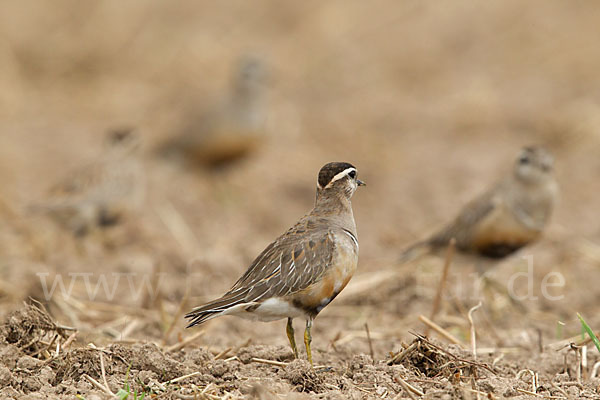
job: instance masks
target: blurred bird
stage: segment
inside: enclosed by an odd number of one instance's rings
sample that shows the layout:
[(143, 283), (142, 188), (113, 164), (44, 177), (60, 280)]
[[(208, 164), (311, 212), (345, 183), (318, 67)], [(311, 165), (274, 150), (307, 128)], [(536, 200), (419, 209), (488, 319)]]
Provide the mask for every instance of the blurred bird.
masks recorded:
[(522, 149), (514, 165), (512, 172), (489, 190), (466, 205), (451, 223), (430, 237), (411, 246), (402, 253), (401, 260), (405, 262), (425, 254), (447, 247), (453, 237), (456, 241), (456, 248), (460, 251), (491, 259), (500, 259), (539, 239), (549, 220), (558, 196), (558, 187), (553, 172), (553, 158), (550, 153), (541, 147), (531, 146)]
[(207, 166), (216, 166), (226, 164), (241, 158), (256, 150), (263, 140), (265, 135), (266, 111), (264, 101), (264, 97), (266, 89), (266, 73), (264, 65), (257, 59), (246, 57), (240, 61), (231, 80), (231, 86), (227, 95), (220, 103), (213, 105), (212, 109), (201, 112), (195, 109), (185, 116), (187, 120), (183, 123), (183, 127), (177, 136), (160, 145), (158, 151), (163, 155), (189, 162), (194, 165)]
[(140, 143), (140, 137), (129, 129), (119, 129), (109, 133), (104, 154), (95, 162), (72, 171), (62, 180), (50, 188), (48, 199), (40, 204), (33, 206), (33, 210), (40, 211), (46, 213), (77, 236), (81, 236), (98, 227), (104, 227), (116, 224), (128, 213), (132, 212), (142, 201), (144, 186), (142, 179), (142, 171), (137, 154)]
[(267, 247), (252, 263), (248, 269), (226, 294), (220, 298), (194, 309), (185, 316), (190, 320), (188, 327), (200, 324), (210, 319), (224, 315), (235, 315), (243, 318), (270, 321), (287, 318), (287, 333), (294, 355), (298, 357), (292, 321), (296, 317), (306, 318), (306, 327), (304, 337), (308, 360), (312, 365), (311, 340), (312, 322), (319, 312), (333, 300), (344, 288), (351, 278), (357, 267), (359, 249), (354, 218), (350, 200), (358, 186), (365, 184), (357, 178), (357, 169), (349, 163), (333, 162), (322, 167), (318, 176), (316, 203), (312, 211), (301, 219), (290, 229)]

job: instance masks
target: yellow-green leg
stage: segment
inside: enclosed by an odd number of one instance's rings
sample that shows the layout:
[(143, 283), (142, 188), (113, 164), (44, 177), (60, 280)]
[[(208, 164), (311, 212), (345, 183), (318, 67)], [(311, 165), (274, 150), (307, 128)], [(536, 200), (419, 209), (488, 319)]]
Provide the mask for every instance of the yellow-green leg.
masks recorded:
[(312, 367), (313, 363), (311, 349), (311, 343), (312, 339), (311, 334), (312, 320), (308, 318), (306, 325), (306, 327), (304, 335), (304, 341), (306, 349), (307, 355), (308, 360)]
[(296, 359), (298, 358), (298, 352), (295, 340), (294, 331), (292, 323), (292, 318), (288, 318), (287, 326), (286, 327), (286, 331), (288, 338)]

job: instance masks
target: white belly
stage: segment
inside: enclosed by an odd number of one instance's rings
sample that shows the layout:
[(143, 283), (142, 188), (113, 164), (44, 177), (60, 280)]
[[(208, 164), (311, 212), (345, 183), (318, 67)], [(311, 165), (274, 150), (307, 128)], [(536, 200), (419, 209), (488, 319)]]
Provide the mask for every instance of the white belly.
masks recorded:
[(235, 306), (225, 311), (222, 315), (234, 315), (245, 319), (256, 320), (266, 322), (273, 321), (290, 317), (292, 318), (301, 317), (305, 318), (307, 317), (305, 312), (289, 303), (278, 298), (270, 298), (261, 303), (257, 308), (253, 309), (253, 303), (246, 303)]

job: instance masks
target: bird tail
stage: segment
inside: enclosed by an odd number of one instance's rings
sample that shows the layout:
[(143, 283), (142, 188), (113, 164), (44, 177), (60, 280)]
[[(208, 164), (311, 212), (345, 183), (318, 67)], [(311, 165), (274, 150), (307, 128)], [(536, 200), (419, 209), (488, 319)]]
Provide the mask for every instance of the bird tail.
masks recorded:
[(221, 297), (208, 303), (195, 308), (187, 314), (184, 317), (189, 320), (188, 324), (186, 328), (201, 324), (211, 319), (228, 313), (233, 308), (237, 306), (247, 304), (245, 298), (247, 294), (246, 292), (231, 293), (228, 293)]
[(425, 255), (429, 254), (433, 251), (433, 247), (428, 239), (424, 241), (420, 241), (413, 244), (403, 250), (398, 260), (400, 264), (402, 264), (410, 262)]

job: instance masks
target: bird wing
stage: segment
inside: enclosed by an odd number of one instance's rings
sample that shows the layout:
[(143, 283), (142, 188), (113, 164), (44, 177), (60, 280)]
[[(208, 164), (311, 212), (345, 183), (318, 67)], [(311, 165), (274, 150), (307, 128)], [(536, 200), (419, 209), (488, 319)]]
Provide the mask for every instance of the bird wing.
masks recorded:
[(304, 289), (319, 279), (330, 264), (333, 253), (334, 244), (332, 235), (330, 231), (325, 231), (310, 235), (303, 240), (287, 240), (277, 241), (271, 245), (255, 260), (247, 271), (232, 288), (230, 292), (246, 288), (251, 288), (250, 297), (257, 296), (256, 301), (263, 297), (284, 296)]
[(434, 235), (426, 242), (430, 245), (436, 247), (446, 246), (452, 238), (456, 239), (458, 248), (468, 247), (471, 234), (481, 222), (492, 215), (494, 210), (498, 209), (502, 202), (501, 198), (498, 194), (498, 190), (493, 189), (487, 192), (465, 205), (457, 217), (446, 227)]
[(186, 317), (192, 319), (189, 326), (199, 324), (214, 315), (240, 304), (255, 304), (272, 297), (284, 297), (302, 290), (319, 280), (331, 263), (334, 251), (333, 231), (329, 230), (310, 229), (310, 224), (302, 221), (268, 246), (253, 262), (244, 274), (225, 295), (218, 299), (192, 310)]
[(466, 249), (470, 247), (469, 242), (474, 231), (485, 219), (493, 216), (494, 210), (498, 210), (502, 203), (502, 198), (499, 194), (501, 191), (500, 187), (502, 182), (465, 205), (457, 216), (447, 225), (426, 239), (414, 243), (402, 251), (398, 260), (399, 263), (406, 263), (438, 249), (447, 246), (453, 237), (456, 241), (456, 246), (460, 249)]

